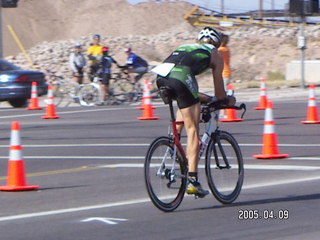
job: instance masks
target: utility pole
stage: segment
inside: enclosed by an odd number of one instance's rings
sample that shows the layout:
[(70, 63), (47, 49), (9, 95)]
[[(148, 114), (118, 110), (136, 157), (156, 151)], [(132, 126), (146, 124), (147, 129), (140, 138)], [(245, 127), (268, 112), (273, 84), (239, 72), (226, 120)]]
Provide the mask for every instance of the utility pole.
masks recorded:
[(221, 0), (221, 13), (224, 14), (224, 0)]
[(259, 18), (263, 18), (263, 0), (259, 0)]
[(300, 83), (301, 88), (305, 88), (305, 58), (306, 40), (304, 31), (305, 17), (302, 13), (301, 17), (300, 28), (300, 33), (298, 37), (298, 47), (301, 51), (300, 57), (301, 65), (301, 85)]
[(19, 0), (0, 0), (0, 32), (0, 59), (4, 58), (3, 57), (3, 32), (2, 15), (2, 8), (16, 8)]
[(0, 59), (4, 58), (3, 57), (3, 31), (2, 16), (2, 6), (0, 6)]

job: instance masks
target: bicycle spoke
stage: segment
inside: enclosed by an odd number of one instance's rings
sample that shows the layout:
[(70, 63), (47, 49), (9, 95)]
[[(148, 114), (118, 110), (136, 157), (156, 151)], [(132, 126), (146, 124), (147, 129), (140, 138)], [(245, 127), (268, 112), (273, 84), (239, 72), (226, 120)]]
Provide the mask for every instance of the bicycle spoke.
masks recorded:
[(180, 162), (181, 161), (177, 161), (176, 156), (173, 152), (173, 146), (170, 142), (168, 138), (160, 138), (151, 144), (146, 157), (145, 168), (145, 179), (148, 192), (151, 199), (154, 204), (160, 209), (164, 211), (173, 211), (181, 202), (183, 198), (186, 184), (186, 170)]
[(234, 201), (238, 196), (241, 190), (242, 185), (243, 181), (243, 162), (241, 153), (238, 145), (233, 137), (229, 133), (221, 132), (215, 135), (214, 139), (209, 143), (208, 149), (206, 157), (206, 171), (209, 185), (212, 192), (217, 199), (218, 200), (223, 203), (230, 203)]

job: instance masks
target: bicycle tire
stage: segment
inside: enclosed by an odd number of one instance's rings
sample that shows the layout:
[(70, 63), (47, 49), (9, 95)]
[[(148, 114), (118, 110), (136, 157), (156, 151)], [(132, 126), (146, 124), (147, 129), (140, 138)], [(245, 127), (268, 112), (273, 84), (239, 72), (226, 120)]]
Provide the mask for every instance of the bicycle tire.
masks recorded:
[(97, 105), (100, 101), (101, 103), (101, 90), (100, 86), (96, 83), (88, 83), (90, 84), (85, 84), (81, 86), (79, 93), (79, 101), (81, 106), (89, 107)]
[(52, 85), (53, 89), (54, 103), (56, 107), (60, 106), (60, 105), (63, 101), (65, 97), (66, 93), (65, 94), (65, 89), (63, 87), (60, 83), (53, 83)]
[[(239, 146), (237, 142), (233, 136), (229, 133), (224, 131), (217, 131), (213, 133), (213, 134), (208, 145), (206, 153), (206, 164), (205, 168), (209, 187), (212, 193), (217, 200), (224, 204), (229, 204), (236, 200), (239, 195), (241, 191), (244, 177), (244, 171), (242, 154)], [(223, 153), (228, 160), (230, 167), (228, 168), (225, 163), (223, 159)]]
[[(176, 209), (181, 203), (183, 199), (186, 187), (187, 179), (187, 165), (177, 147), (177, 159), (173, 160), (172, 157), (174, 146), (172, 139), (165, 137), (159, 137), (152, 142), (149, 148), (145, 159), (144, 170), (145, 182), (148, 194), (153, 204), (159, 209), (165, 212), (170, 212)], [(175, 161), (175, 165), (176, 181), (170, 184), (171, 170), (174, 161)]]
[(134, 84), (133, 84), (129, 81), (126, 79), (118, 79), (117, 81), (113, 83), (111, 90), (113, 97), (118, 101), (122, 102), (126, 102), (133, 98)]
[(73, 81), (67, 80), (60, 80), (59, 82), (51, 84), (53, 85), (53, 88), (54, 102), (56, 106), (62, 105), (63, 101), (64, 103), (64, 105), (67, 106), (72, 102), (74, 101), (75, 96), (77, 96), (79, 89), (79, 84)]

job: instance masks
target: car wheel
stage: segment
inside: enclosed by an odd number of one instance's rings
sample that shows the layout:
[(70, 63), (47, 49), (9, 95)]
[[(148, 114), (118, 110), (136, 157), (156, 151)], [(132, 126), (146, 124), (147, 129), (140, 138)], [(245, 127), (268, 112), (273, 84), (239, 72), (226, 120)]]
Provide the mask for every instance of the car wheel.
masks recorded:
[(11, 104), (10, 105), (16, 108), (26, 107), (25, 106), (27, 105), (27, 101), (29, 100), (26, 99), (13, 99), (15, 100), (11, 100), (7, 101)]

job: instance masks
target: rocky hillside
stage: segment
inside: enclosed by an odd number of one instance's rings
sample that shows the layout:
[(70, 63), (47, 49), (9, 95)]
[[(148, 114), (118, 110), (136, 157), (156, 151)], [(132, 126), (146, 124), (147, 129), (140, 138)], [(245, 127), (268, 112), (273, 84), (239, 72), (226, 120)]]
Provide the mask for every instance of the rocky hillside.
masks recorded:
[[(79, 4), (74, 8), (78, 1), (74, 0), (40, 0), (41, 4), (36, 0), (22, 0), (19, 9), (9, 11), (19, 11), (19, 14), (12, 24), (17, 33), (28, 48), (28, 53), (37, 67), (42, 70), (49, 69), (63, 75), (69, 75), (68, 60), (72, 45), (77, 42), (82, 43), (87, 47), (90, 42), (90, 36), (94, 33), (100, 33), (103, 37), (103, 44), (109, 46), (114, 56), (120, 63), (124, 63), (125, 56), (121, 49), (127, 46), (133, 47), (134, 51), (154, 64), (158, 63), (168, 55), (172, 49), (181, 44), (194, 41), (199, 30), (193, 27), (183, 20), (182, 15), (189, 9), (191, 5), (179, 2), (145, 3), (132, 6), (122, 0), (109, 0), (107, 5), (104, 0), (96, 0), (94, 5), (91, 0), (83, 0), (81, 6)], [(233, 81), (246, 81), (266, 77), (271, 73), (285, 74), (285, 64), (293, 60), (299, 59), (300, 52), (296, 47), (298, 28), (277, 28), (244, 27), (225, 31), (230, 35), (230, 46), (232, 57)], [(315, 59), (320, 57), (320, 44), (318, 40), (320, 35), (320, 27), (314, 26), (305, 28), (308, 41), (308, 48), (306, 52), (306, 59)], [(11, 54), (7, 58), (28, 69), (28, 62), (23, 54)], [(5, 19), (8, 22), (8, 11)], [(207, 77), (202, 81), (207, 81)]]

